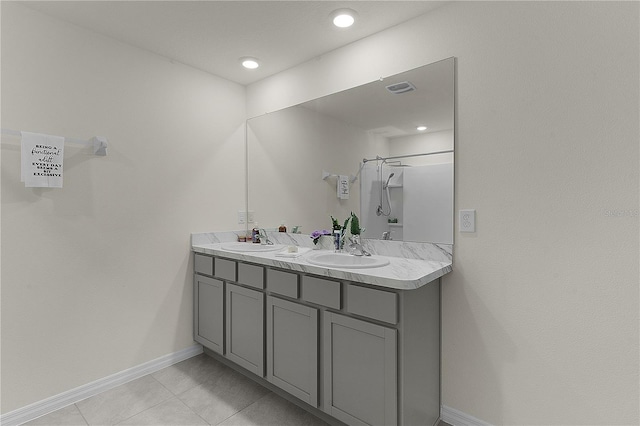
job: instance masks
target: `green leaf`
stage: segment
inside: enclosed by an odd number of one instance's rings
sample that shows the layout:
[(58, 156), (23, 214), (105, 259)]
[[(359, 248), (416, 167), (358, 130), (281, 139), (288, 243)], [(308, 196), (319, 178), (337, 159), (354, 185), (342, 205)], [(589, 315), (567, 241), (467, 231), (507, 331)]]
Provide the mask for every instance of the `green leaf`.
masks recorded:
[(337, 220), (332, 215), (331, 217), (332, 223), (332, 227), (334, 231), (337, 230), (341, 230), (344, 228), (341, 228)]
[(351, 234), (354, 235), (360, 235), (361, 232), (359, 224), (359, 220), (357, 216), (352, 212), (351, 215)]
[(342, 229), (346, 231), (347, 227), (348, 224), (350, 219), (351, 219), (350, 215), (345, 221), (343, 226)]

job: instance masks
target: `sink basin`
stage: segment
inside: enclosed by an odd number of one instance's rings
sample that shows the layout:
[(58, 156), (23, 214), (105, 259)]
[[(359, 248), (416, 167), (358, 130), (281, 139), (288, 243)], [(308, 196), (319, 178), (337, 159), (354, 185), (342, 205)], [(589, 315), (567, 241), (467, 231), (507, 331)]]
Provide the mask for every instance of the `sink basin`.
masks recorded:
[(337, 268), (372, 268), (381, 267), (389, 264), (389, 260), (385, 258), (376, 256), (356, 256), (344, 253), (315, 253), (307, 257), (307, 261), (312, 264), (321, 266)]
[(221, 245), (221, 249), (228, 251), (237, 252), (266, 252), (277, 251), (281, 250), (286, 246), (279, 244), (269, 245), (265, 245), (253, 243), (241, 242), (236, 242), (234, 243), (229, 243)]

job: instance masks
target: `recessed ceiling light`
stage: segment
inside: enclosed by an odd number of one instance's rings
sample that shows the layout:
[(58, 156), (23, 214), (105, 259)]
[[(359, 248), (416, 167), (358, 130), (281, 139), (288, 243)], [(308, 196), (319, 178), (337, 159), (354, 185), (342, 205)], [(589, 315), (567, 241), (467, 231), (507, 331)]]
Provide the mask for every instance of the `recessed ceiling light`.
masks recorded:
[(330, 16), (334, 25), (340, 28), (346, 28), (351, 26), (354, 24), (357, 13), (351, 9), (339, 9), (332, 12)]
[(421, 125), (422, 126), (418, 126), (416, 129), (419, 131), (423, 131), (427, 130), (427, 126)]
[(248, 69), (255, 69), (259, 67), (260, 65), (258, 59), (251, 57), (243, 57), (239, 59), (242, 65), (242, 66)]

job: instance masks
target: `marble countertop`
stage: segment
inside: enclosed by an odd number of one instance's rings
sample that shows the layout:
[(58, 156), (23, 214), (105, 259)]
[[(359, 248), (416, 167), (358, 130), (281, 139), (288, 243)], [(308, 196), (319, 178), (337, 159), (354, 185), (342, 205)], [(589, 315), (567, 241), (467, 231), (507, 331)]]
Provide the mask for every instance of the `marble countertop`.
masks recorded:
[(429, 283), (452, 271), (452, 263), (449, 259), (430, 260), (388, 256), (382, 256), (389, 260), (389, 264), (381, 267), (356, 269), (346, 268), (331, 268), (315, 265), (307, 261), (306, 257), (319, 250), (311, 250), (296, 258), (285, 258), (276, 256), (277, 251), (263, 252), (241, 252), (229, 251), (222, 248), (226, 243), (216, 243), (196, 242), (192, 241), (192, 250), (197, 253), (212, 255), (231, 259), (269, 266), (341, 280), (345, 280), (389, 288), (404, 290), (412, 290)]

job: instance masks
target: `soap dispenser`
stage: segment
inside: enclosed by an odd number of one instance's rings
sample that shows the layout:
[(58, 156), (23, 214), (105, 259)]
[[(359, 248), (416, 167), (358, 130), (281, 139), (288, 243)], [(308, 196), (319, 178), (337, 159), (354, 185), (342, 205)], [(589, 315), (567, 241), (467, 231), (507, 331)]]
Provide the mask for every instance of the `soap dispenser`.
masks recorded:
[(260, 243), (260, 233), (258, 225), (258, 223), (256, 222), (253, 229), (252, 230), (252, 243)]

